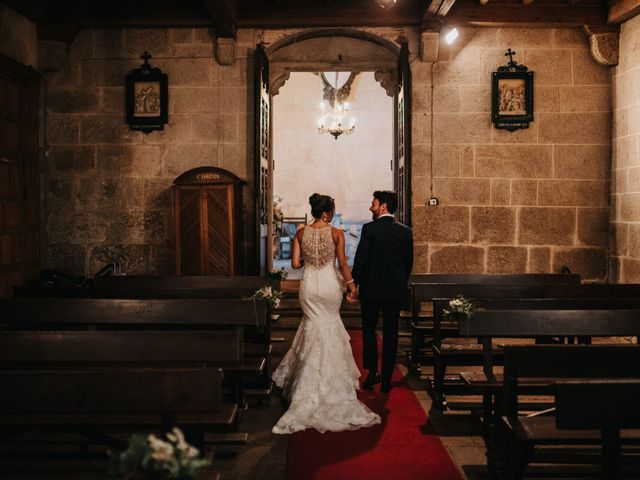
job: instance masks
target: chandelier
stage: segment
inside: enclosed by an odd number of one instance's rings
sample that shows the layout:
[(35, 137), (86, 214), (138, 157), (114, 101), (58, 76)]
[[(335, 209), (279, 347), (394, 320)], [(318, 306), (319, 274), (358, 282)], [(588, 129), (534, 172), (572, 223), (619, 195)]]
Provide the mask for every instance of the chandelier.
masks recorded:
[(318, 130), (320, 134), (328, 133), (334, 136), (335, 140), (343, 133), (348, 135), (354, 132), (355, 126), (355, 118), (352, 117), (347, 128), (347, 117), (350, 106), (348, 102), (340, 102), (338, 98), (338, 71), (335, 74), (335, 84), (331, 96), (331, 103), (332, 107), (328, 110), (326, 103), (322, 102), (320, 106), (322, 114), (318, 122)]

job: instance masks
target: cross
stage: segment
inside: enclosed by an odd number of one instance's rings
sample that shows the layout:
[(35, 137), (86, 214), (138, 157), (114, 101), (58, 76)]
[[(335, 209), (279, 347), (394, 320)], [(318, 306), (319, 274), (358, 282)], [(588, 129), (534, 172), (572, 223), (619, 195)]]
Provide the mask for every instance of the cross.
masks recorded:
[(144, 65), (142, 66), (148, 67), (150, 66), (148, 62), (149, 59), (153, 56), (146, 51), (144, 51), (143, 55), (139, 56), (144, 60)]
[(504, 55), (509, 57), (510, 58), (509, 65), (513, 65), (514, 63), (512, 56), (516, 54), (516, 53), (517, 52), (513, 51), (509, 48), (505, 54)]

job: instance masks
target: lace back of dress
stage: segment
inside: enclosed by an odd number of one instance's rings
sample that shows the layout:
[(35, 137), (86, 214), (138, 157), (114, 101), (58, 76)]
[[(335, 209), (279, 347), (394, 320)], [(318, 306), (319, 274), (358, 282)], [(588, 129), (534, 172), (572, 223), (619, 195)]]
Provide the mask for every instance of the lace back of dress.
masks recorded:
[(328, 264), (335, 264), (335, 247), (331, 233), (331, 227), (319, 228), (320, 229), (307, 226), (303, 233), (302, 243), (301, 248), (302, 254), (306, 267), (322, 268)]

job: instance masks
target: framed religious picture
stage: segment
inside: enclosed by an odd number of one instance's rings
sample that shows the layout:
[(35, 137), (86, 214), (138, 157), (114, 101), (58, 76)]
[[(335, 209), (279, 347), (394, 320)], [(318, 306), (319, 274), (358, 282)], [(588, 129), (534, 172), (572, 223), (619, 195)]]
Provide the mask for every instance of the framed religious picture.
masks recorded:
[(126, 116), (127, 122), (133, 130), (140, 130), (146, 133), (156, 130), (163, 130), (164, 124), (168, 122), (168, 77), (157, 68), (152, 68), (148, 61), (152, 57), (145, 51), (142, 56), (144, 63), (141, 67), (133, 70), (126, 76)]
[(534, 94), (533, 73), (526, 66), (517, 64), (512, 58), (515, 53), (509, 49), (507, 53), (511, 60), (506, 66), (499, 67), (497, 71), (492, 73), (492, 121), (496, 128), (512, 131), (522, 128), (528, 128), (529, 123), (533, 121)]

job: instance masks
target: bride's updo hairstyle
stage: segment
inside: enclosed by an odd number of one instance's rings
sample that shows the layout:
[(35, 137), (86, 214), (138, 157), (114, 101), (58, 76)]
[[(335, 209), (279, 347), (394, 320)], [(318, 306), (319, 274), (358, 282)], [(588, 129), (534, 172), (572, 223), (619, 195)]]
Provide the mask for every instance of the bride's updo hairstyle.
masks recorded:
[(334, 199), (326, 195), (322, 195), (315, 193), (309, 197), (309, 203), (311, 207), (311, 212), (313, 217), (317, 219), (321, 217), (323, 213), (329, 213), (333, 212), (335, 208), (335, 204)]

